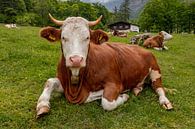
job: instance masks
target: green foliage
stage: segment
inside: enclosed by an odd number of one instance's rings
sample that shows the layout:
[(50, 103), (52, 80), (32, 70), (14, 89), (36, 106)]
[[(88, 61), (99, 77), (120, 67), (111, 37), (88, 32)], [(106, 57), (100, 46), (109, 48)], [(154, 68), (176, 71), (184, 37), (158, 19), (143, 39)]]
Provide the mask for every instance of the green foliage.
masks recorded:
[(96, 27), (101, 28), (105, 28), (105, 24), (106, 24), (110, 21), (109, 17), (110, 13), (104, 6), (99, 3), (95, 3), (91, 4), (87, 3), (84, 3), (79, 0), (57, 1), (59, 0), (13, 0), (9, 1), (5, 0), (1, 0), (3, 1), (0, 1), (0, 6), (4, 9), (0, 9), (0, 13), (5, 15), (0, 15), (0, 21), (5, 22), (15, 22), (22, 25), (26, 25), (26, 24), (35, 26), (39, 26), (54, 25), (49, 21), (48, 17), (48, 13), (50, 13), (56, 17), (58, 19), (62, 19), (62, 20), (70, 16), (80, 16), (85, 18), (89, 20), (93, 20), (97, 19), (102, 14), (105, 18), (101, 21), (103, 22)]
[[(1, 25), (0, 26), (0, 98), (0, 129), (83, 129), (193, 129), (195, 126), (195, 110), (195, 92), (194, 88), (195, 80), (195, 59), (195, 44), (194, 35), (186, 34), (175, 34), (173, 39), (167, 43), (169, 50), (158, 52), (160, 51), (151, 50), (157, 58), (159, 64), (161, 68), (163, 81), (163, 85), (168, 88), (175, 88), (178, 92), (174, 95), (167, 92), (167, 96), (174, 105), (174, 111), (166, 111), (159, 105), (158, 98), (151, 88), (147, 87), (136, 98), (131, 92), (127, 92), (130, 96), (129, 100), (115, 110), (109, 112), (102, 109), (100, 100), (80, 105), (71, 104), (67, 102), (63, 95), (56, 93), (52, 94), (51, 99), (51, 112), (46, 116), (38, 120), (35, 119), (36, 110), (35, 109), (37, 101), (43, 90), (44, 84), (48, 78), (56, 76), (56, 69), (59, 58), (61, 52), (59, 43), (52, 44), (38, 36), (40, 28), (34, 27), (20, 27), (17, 29), (8, 29)], [(130, 37), (135, 34), (132, 34), (127, 38), (110, 37), (110, 41), (114, 41), (128, 43)]]
[(8, 17), (4, 14), (0, 13), (0, 23), (4, 23), (7, 18)]
[(170, 32), (181, 32), (185, 31), (189, 32), (193, 30), (192, 29), (194, 25), (193, 23), (194, 19), (193, 19), (195, 14), (194, 12), (193, 3), (189, 3), (189, 5), (187, 5), (187, 3), (180, 2), (179, 0), (150, 0), (146, 5), (143, 11), (140, 16), (139, 21), (140, 27), (141, 25), (142, 30), (155, 31), (153, 32), (164, 30)]
[(130, 0), (123, 0), (123, 1), (120, 6), (119, 9), (115, 6), (114, 11), (114, 21), (121, 21), (128, 22), (130, 17), (131, 12), (130, 5)]
[(39, 20), (37, 19), (39, 19), (39, 15), (38, 15), (34, 13), (26, 13), (22, 15), (18, 15), (16, 18), (16, 23), (20, 24), (21, 25), (29, 25), (33, 26), (37, 25)]
[(118, 13), (119, 17), (119, 19), (122, 21), (126, 21), (127, 23), (130, 17), (130, 10), (131, 12), (129, 5), (130, 7), (130, 0), (123, 0), (123, 1), (120, 6), (119, 9)]

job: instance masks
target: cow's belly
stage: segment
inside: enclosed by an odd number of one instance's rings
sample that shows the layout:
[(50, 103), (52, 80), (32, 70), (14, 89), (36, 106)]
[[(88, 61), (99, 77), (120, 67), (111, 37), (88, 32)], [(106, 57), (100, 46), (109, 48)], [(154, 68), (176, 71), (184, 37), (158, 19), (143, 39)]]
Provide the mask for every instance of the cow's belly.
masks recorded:
[(139, 74), (132, 77), (133, 76), (129, 76), (126, 80), (123, 81), (124, 90), (128, 90), (126, 89), (132, 90), (134, 88), (138, 87), (142, 87), (145, 81), (149, 74), (149, 72), (144, 72), (141, 74)]

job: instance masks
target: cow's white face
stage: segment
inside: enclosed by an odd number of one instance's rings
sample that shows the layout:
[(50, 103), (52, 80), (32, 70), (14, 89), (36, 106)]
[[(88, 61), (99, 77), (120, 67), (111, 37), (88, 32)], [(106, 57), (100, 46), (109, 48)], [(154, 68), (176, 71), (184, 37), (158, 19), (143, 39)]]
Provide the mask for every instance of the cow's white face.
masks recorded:
[[(62, 29), (61, 36), (62, 47), (64, 56), (66, 60), (66, 66), (71, 68), (71, 70), (74, 69), (77, 71), (82, 67), (85, 67), (86, 65), (86, 60), (88, 52), (90, 39), (90, 34), (88, 22), (84, 19), (80, 17), (72, 17), (66, 19), (62, 27), (60, 28)], [(74, 74), (78, 74), (78, 72), (72, 72)]]
[(174, 37), (172, 35), (164, 31), (161, 31), (161, 33), (162, 33), (164, 37), (164, 41), (166, 41), (172, 39)]

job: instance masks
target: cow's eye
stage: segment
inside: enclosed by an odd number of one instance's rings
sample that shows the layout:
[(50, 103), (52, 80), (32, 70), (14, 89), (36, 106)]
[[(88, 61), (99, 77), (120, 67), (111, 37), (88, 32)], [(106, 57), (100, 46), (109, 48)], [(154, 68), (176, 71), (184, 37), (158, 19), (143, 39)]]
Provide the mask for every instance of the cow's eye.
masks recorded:
[(86, 40), (89, 40), (89, 37), (87, 37)]
[(68, 42), (68, 39), (64, 37), (62, 37), (62, 40), (66, 42), (67, 40)]

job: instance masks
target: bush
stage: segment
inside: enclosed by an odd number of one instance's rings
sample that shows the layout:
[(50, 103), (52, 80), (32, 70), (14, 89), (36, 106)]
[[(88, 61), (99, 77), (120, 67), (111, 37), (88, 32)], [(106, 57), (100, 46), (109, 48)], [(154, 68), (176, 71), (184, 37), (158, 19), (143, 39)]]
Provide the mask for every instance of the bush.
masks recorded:
[(26, 13), (22, 15), (18, 15), (16, 18), (16, 23), (22, 25), (30, 25), (34, 26), (38, 24), (38, 22), (37, 24), (38, 18), (39, 16), (37, 14), (33, 13)]
[(7, 18), (7, 16), (3, 14), (0, 13), (0, 23), (4, 23)]

